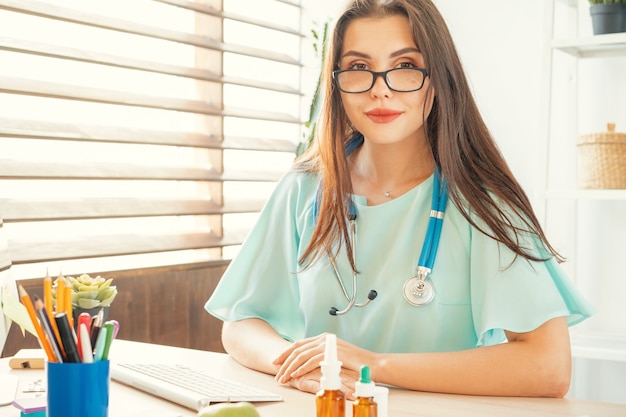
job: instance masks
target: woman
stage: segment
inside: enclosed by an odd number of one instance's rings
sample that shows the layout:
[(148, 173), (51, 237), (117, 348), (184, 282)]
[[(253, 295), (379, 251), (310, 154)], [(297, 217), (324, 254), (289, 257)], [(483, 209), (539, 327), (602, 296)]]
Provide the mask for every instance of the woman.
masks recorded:
[(352, 0), (336, 22), (325, 65), (325, 95), (314, 146), (279, 183), (237, 258), (232, 262), (205, 309), (224, 321), (222, 338), (225, 349), (243, 365), (275, 375), (277, 381), (314, 394), (318, 389), (326, 333), (336, 333), (344, 390), (351, 398), (360, 365), (369, 364), (373, 381), (414, 390), (484, 395), (562, 397), (568, 392), (572, 369), (568, 327), (588, 317), (593, 311), (571, 285), (559, 267), (560, 256), (548, 242), (526, 196), (503, 159), (474, 102), (446, 24), (430, 0)]

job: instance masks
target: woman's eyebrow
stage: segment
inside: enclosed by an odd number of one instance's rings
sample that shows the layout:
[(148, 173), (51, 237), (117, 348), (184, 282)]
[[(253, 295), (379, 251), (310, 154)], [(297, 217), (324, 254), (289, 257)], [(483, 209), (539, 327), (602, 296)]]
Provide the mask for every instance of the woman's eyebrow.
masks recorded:
[[(390, 58), (394, 58), (408, 53), (421, 53), (419, 49), (414, 47), (407, 47), (401, 49), (394, 52), (389, 55)], [(343, 58), (350, 56), (366, 59), (370, 59), (372, 57), (365, 53), (360, 52), (353, 50), (348, 50), (340, 57)]]
[(368, 55), (367, 54), (352, 50), (348, 50), (350, 51), (347, 51), (340, 57), (343, 58), (350, 56), (367, 59), (370, 58), (372, 58)]
[(421, 52), (418, 48), (414, 47), (406, 47), (392, 53), (390, 56), (392, 58), (406, 54), (411, 53), (421, 53)]

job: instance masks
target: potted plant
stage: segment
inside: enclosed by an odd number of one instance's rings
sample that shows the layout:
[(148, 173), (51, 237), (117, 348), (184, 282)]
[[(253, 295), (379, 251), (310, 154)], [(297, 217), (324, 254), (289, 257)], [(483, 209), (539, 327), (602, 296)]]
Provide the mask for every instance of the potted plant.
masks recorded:
[[(81, 312), (88, 312), (91, 316), (96, 315), (102, 308), (105, 319), (108, 315), (108, 311), (110, 306), (117, 294), (117, 290), (116, 286), (112, 285), (112, 278), (106, 279), (100, 276), (92, 277), (88, 274), (83, 274), (77, 277), (65, 277), (65, 285), (71, 288), (71, 301), (74, 317), (78, 317)], [(58, 282), (55, 281), (52, 293), (55, 309), (57, 305), (56, 301), (56, 289)]]
[(590, 13), (592, 21), (592, 26), (594, 35), (613, 33), (626, 32), (626, 0), (589, 0), (590, 4)]

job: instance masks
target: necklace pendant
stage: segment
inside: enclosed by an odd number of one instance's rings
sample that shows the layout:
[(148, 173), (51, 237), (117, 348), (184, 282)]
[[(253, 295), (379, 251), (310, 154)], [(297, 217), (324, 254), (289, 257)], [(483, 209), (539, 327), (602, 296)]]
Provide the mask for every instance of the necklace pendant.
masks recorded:
[(406, 281), (403, 289), (403, 293), (406, 301), (413, 306), (423, 306), (429, 304), (434, 299), (435, 293), (434, 288), (430, 280), (425, 280), (417, 276), (415, 276)]
[(387, 192), (384, 192), (385, 197), (390, 198), (391, 194), (388, 190)]

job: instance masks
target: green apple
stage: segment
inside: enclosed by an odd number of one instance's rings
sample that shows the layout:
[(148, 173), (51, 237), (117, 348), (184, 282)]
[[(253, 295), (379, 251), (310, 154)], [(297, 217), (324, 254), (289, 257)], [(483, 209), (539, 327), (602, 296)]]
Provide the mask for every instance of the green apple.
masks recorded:
[(260, 417), (259, 413), (251, 403), (247, 402), (238, 402), (236, 403), (220, 403), (207, 406), (199, 410), (197, 417)]

